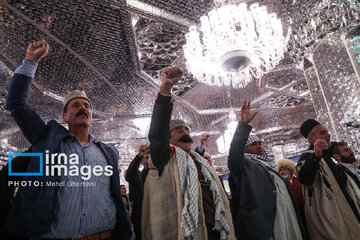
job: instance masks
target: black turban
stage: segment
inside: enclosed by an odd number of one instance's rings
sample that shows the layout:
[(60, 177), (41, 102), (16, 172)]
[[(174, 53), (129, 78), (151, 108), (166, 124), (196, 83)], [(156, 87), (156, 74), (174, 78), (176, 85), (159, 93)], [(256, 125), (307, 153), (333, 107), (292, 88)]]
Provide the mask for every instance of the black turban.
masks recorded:
[(321, 124), (317, 121), (313, 119), (309, 119), (307, 120), (301, 125), (300, 130), (301, 135), (305, 137), (306, 139), (307, 137), (310, 132), (315, 126), (319, 125)]

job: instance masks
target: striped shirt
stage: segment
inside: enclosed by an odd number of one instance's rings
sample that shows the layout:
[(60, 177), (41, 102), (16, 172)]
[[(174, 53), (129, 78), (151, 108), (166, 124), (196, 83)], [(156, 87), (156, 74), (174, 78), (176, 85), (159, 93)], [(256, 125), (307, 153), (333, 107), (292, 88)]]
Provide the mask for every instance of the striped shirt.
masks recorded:
[(34, 77), (38, 64), (34, 62), (29, 60), (23, 59), (22, 64), (13, 72), (16, 74), (21, 74), (34, 78)]
[[(79, 158), (79, 174), (76, 176), (61, 176), (61, 182), (65, 182), (65, 186), (58, 187), (57, 198), (53, 210), (53, 221), (48, 232), (40, 237), (53, 238), (78, 238), (100, 232), (113, 229), (116, 223), (116, 209), (110, 188), (110, 177), (103, 174), (95, 177), (92, 171), (95, 165), (100, 165), (103, 169), (108, 165), (104, 155), (97, 143), (97, 140), (90, 136), (90, 140), (87, 145), (82, 146), (76, 137), (72, 135), (62, 140), (60, 150), (61, 153), (65, 153), (69, 160), (71, 154), (76, 153)], [(89, 169), (85, 169), (85, 174), (81, 175), (80, 167), (85, 166), (91, 166), (91, 177), (87, 180), (83, 180), (82, 176), (88, 177)], [(97, 186), (83, 186), (81, 183), (95, 183)], [(77, 186), (69, 186), (69, 183), (75, 183), (74, 182), (82, 185)], [(75, 166), (68, 162), (66, 166)]]

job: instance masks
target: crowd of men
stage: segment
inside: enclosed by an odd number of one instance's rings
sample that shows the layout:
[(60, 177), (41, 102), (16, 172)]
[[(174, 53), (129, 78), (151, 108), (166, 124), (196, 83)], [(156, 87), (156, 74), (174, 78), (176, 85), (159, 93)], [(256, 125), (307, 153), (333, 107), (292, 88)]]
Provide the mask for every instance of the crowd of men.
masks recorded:
[[(150, 145), (141, 145), (137, 154), (128, 167), (125, 178), (129, 185), (129, 195), (124, 184), (120, 185), (119, 175), (112, 170), (117, 169), (119, 156), (115, 148), (100, 141), (89, 134), (92, 118), (92, 103), (84, 91), (74, 91), (67, 94), (64, 99), (62, 118), (68, 129), (54, 120), (45, 123), (27, 103), (29, 89), (38, 64), (48, 54), (49, 46), (43, 39), (29, 44), (24, 61), (15, 71), (10, 84), (6, 106), (24, 135), (31, 144), (30, 152), (58, 155), (58, 161), (46, 162), (48, 168), (55, 167), (57, 171), (35, 176), (11, 177), (6, 166), (0, 173), (0, 215), (0, 239), (35, 239), (120, 240), (124, 239), (164, 240), (185, 239), (208, 240), (258, 240), (328, 239), (357, 240), (360, 228), (360, 172), (352, 149), (344, 142), (330, 142), (330, 135), (325, 126), (313, 119), (306, 120), (300, 127), (300, 132), (311, 146), (301, 155), (298, 163), (288, 159), (273, 160), (265, 151), (261, 140), (251, 133), (251, 123), (258, 113), (252, 111), (250, 102), (244, 101), (241, 108), (241, 115), (229, 149), (228, 164), (231, 201), (224, 189), (222, 181), (213, 168), (209, 153), (205, 152), (204, 145), (209, 135), (203, 133), (199, 145), (194, 149), (189, 125), (181, 119), (171, 119), (173, 107), (171, 89), (183, 77), (183, 70), (178, 67), (167, 68), (162, 71), (162, 81), (154, 106), (149, 133)], [(42, 167), (36, 156), (16, 157), (12, 162), (13, 171), (35, 173)], [(9, 182), (14, 180), (38, 182), (42, 184), (20, 187), (15, 195), (13, 186), (9, 186)], [(95, 182), (94, 186), (80, 185), (61, 185), (60, 182), (84, 182), (84, 173), (88, 182)], [(61, 156), (72, 156), (74, 153), (77, 157), (66, 162)], [(65, 169), (58, 167), (59, 163), (70, 171), (64, 174)]]

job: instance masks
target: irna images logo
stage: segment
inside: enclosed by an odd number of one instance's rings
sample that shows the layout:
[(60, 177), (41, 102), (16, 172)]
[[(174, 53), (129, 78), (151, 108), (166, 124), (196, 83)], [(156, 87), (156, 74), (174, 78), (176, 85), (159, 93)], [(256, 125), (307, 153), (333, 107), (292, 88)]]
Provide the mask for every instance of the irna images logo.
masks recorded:
[[(93, 176), (99, 176), (103, 175), (108, 176), (113, 176), (113, 167), (110, 165), (84, 165), (80, 164), (79, 157), (76, 153), (73, 153), (68, 156), (67, 154), (63, 153), (51, 153), (50, 155), (47, 149), (43, 158), (43, 153), (18, 153), (18, 150), (8, 154), (8, 164), (9, 168), (8, 175), (11, 176), (44, 176), (44, 171), (46, 176), (80, 176), (84, 180), (89, 180)], [(12, 168), (12, 162), (15, 157), (39, 157), (39, 172), (14, 172)], [(45, 157), (45, 165), (44, 167), (43, 160)], [(34, 161), (33, 159), (30, 161)]]
[[(43, 153), (20, 153), (16, 150), (13, 152), (8, 154), (8, 175), (11, 176), (43, 176)], [(40, 167), (39, 172), (13, 172), (12, 169), (12, 162), (13, 158), (18, 157), (22, 157), (20, 156), (29, 157), (38, 157), (40, 162), (39, 161), (39, 165)]]

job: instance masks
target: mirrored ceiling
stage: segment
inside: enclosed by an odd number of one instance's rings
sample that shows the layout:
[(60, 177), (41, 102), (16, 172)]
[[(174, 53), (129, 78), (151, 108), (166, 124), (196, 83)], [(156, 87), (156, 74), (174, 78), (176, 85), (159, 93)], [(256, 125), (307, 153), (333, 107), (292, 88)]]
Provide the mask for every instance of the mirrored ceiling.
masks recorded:
[[(160, 84), (160, 73), (163, 68), (174, 65), (183, 67), (187, 73), (174, 89), (174, 117), (181, 118), (191, 124), (191, 134), (197, 144), (202, 132), (208, 132), (210, 137), (205, 147), (214, 160), (214, 165), (220, 174), (228, 173), (226, 159), (234, 121), (233, 116), (239, 117), (241, 104), (245, 99), (251, 100), (254, 107), (259, 113), (253, 123), (254, 130), (265, 142), (266, 149), (274, 158), (278, 156), (291, 157), (299, 155), (308, 145), (299, 133), (299, 125), (308, 118), (319, 118), (329, 125), (337, 138), (345, 137), (358, 128), (337, 127), (345, 110), (335, 117), (329, 116), (341, 106), (328, 106), (332, 101), (325, 96), (326, 89), (320, 80), (335, 74), (326, 70), (342, 69), (335, 80), (341, 77), (354, 82), (355, 96), (359, 86), (351, 60), (337, 61), (337, 66), (326, 66), (330, 55), (349, 59), (345, 48), (339, 39), (360, 22), (360, 5), (358, 1), (338, 0), (260, 0), (256, 2), (267, 7), (268, 12), (274, 12), (281, 21), (285, 32), (289, 31), (289, 37), (283, 59), (269, 72), (259, 78), (255, 78), (243, 88), (207, 85), (197, 80), (188, 70), (183, 50), (189, 26), (200, 23), (200, 18), (214, 8), (214, 2), (202, 0), (131, 0), (39, 1), (0, 0), (0, 131), (1, 151), (3, 155), (14, 148), (22, 150), (29, 146), (5, 107), (8, 86), (12, 73), (21, 62), (29, 42), (44, 38), (50, 45), (49, 55), (40, 63), (31, 89), (29, 103), (45, 120), (55, 119), (61, 122), (62, 98), (68, 90), (82, 89), (86, 91), (94, 106), (94, 122), (91, 128), (91, 133), (106, 143), (112, 144), (121, 152), (119, 165), (125, 168), (134, 157), (140, 144), (148, 143), (147, 135), (153, 106)], [(331, 42), (335, 49), (341, 49), (341, 53), (326, 51), (326, 41)], [(358, 108), (357, 101), (353, 101), (348, 107)], [(256, 1), (236, 1), (251, 4)], [(356, 137), (348, 141), (358, 142)]]

